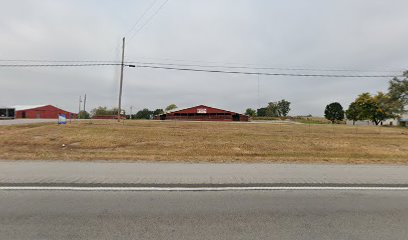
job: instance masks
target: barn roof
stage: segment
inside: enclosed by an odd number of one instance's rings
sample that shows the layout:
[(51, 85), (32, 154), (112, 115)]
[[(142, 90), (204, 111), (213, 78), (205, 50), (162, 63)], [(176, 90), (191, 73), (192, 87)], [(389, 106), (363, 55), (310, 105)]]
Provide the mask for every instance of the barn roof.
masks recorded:
[(180, 109), (165, 113), (163, 114), (170, 114), (183, 112), (187, 112), (191, 110), (193, 110), (199, 108), (205, 108), (209, 110), (210, 110), (210, 112), (216, 111), (217, 112), (221, 112), (234, 114), (238, 114), (243, 115), (243, 114), (238, 113), (226, 110), (221, 109), (208, 106), (204, 105), (197, 105), (197, 106), (181, 109)]
[(11, 106), (11, 108), (15, 108), (16, 111), (20, 111), (25, 110), (33, 109), (46, 106), (48, 105), (14, 105), (16, 106)]

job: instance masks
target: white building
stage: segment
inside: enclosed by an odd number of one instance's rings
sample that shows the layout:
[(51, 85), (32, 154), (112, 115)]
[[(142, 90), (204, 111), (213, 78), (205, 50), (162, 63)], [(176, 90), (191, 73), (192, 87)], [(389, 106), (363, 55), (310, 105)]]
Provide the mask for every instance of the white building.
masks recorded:
[[(403, 114), (401, 118), (399, 119), (389, 119), (382, 121), (381, 125), (398, 126), (408, 126), (408, 114)], [(362, 126), (366, 126), (375, 125), (375, 123), (369, 120), (363, 120), (361, 121), (356, 121), (354, 124), (355, 125)], [(354, 121), (348, 120), (346, 122), (347, 125), (353, 125), (353, 122)]]

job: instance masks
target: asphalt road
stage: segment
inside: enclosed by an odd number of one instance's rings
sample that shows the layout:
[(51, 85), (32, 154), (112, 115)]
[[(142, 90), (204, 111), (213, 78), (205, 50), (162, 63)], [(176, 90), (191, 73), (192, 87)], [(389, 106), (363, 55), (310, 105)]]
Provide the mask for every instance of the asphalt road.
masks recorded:
[(97, 162), (43, 161), (0, 161), (0, 184), (6, 185), (12, 183), (29, 184), (33, 183), (42, 185), (51, 184), (144, 184), (173, 184), (177, 185), (184, 184), (240, 184), (323, 184), (355, 184), (359, 185), (370, 184), (401, 184), (408, 185), (408, 166), (388, 165), (349, 165), (327, 164), (216, 164), (166, 163), (116, 162), (101, 161)]
[[(0, 239), (235, 239), (404, 239), (408, 239), (408, 166), (383, 165), (265, 164), (207, 164), (118, 162), (12, 161), (0, 161)], [(245, 186), (290, 186), (319, 186), (322, 190), (258, 190), (244, 191)], [(234, 186), (239, 190), (217, 191), (197, 191), (202, 186), (218, 189), (227, 186)], [(161, 187), (174, 189), (171, 191), (147, 190), (128, 191), (127, 187), (142, 188)], [(190, 191), (172, 191), (181, 186), (186, 186)], [(335, 186), (336, 190), (324, 190), (324, 186)], [(75, 187), (79, 189), (61, 191), (65, 187)], [(101, 191), (100, 186), (117, 190)], [(43, 190), (55, 186), (57, 190)], [(20, 190), (25, 187), (38, 190)], [(358, 186), (366, 186), (363, 190)]]
[(17, 125), (26, 124), (41, 123), (52, 122), (57, 123), (57, 119), (15, 119), (11, 120), (0, 120), (0, 126), (5, 125)]
[(268, 191), (208, 192), (98, 192), (54, 191), (1, 191), (0, 196), (0, 239), (157, 239), (284, 239), (371, 239), (408, 239), (408, 193), (403, 191)]

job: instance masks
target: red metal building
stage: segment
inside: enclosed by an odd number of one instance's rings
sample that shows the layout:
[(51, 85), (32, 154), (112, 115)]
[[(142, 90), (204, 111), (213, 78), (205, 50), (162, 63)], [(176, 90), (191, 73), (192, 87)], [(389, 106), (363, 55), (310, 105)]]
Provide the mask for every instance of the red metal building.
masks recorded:
[(210, 107), (203, 105), (193, 107), (189, 108), (175, 111), (155, 116), (155, 120), (176, 120), (197, 121), (249, 121), (248, 116), (234, 112), (229, 111)]
[(73, 118), (77, 118), (77, 114), (66, 111), (51, 105), (32, 105), (30, 106), (13, 106), (14, 109), (15, 107), (15, 117), (18, 118), (29, 118), (34, 119), (32, 118), (51, 119), (57, 119), (59, 114), (65, 114), (68, 119)]

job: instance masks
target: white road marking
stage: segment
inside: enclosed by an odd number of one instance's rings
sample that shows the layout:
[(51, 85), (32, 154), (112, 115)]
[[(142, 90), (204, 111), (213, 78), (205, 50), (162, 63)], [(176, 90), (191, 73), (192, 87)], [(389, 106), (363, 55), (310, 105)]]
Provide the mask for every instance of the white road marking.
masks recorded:
[(340, 187), (333, 186), (323, 187), (309, 186), (289, 187), (282, 186), (276, 187), (81, 187), (59, 186), (1, 186), (0, 190), (7, 191), (35, 190), (56, 191), (262, 191), (285, 190), (346, 190), (372, 190), (383, 191), (387, 190), (392, 191), (408, 191), (408, 187)]

